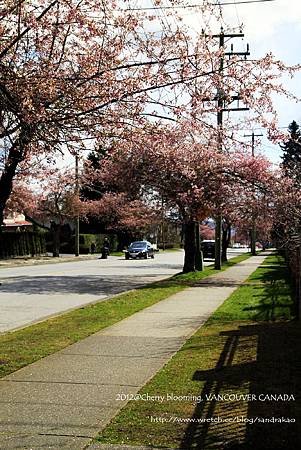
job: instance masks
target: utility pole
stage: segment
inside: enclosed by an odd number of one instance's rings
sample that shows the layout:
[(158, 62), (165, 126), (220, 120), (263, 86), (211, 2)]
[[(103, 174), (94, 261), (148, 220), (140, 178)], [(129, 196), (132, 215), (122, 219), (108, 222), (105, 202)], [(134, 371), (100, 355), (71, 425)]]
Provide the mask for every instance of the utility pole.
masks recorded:
[[(256, 254), (256, 217), (254, 207), (252, 207), (252, 215), (251, 236), (251, 253), (254, 257)], [(256, 134), (255, 135), (254, 130), (251, 135), (244, 135), (244, 137), (251, 137), (251, 139), (252, 157), (254, 158), (255, 154), (255, 137), (259, 137), (264, 135), (260, 134)], [(253, 201), (255, 198), (255, 191), (254, 182), (253, 185)]]
[(255, 137), (261, 137), (264, 135), (262, 134), (255, 134), (253, 131), (252, 134), (246, 135), (243, 136), (246, 137), (250, 137), (253, 139), (251, 140), (252, 146), (252, 157), (256, 156), (255, 155)]
[[(77, 212), (77, 216), (75, 220), (75, 256), (79, 256), (79, 215)], [(76, 152), (75, 157), (75, 191), (76, 195), (79, 195), (79, 168), (78, 159), (78, 155)]]
[(164, 203), (164, 199), (163, 194), (161, 198), (162, 212), (161, 228), (161, 232), (162, 246), (163, 252), (165, 249), (165, 232), (164, 228), (165, 222), (165, 212)]
[[(228, 56), (231, 60), (231, 56), (238, 55), (244, 56), (245, 60), (250, 53), (248, 44), (247, 46), (247, 50), (243, 52), (233, 52), (233, 45), (231, 45), (231, 52), (225, 52), (223, 56), (220, 57), (219, 69), (220, 79), (220, 83), (217, 94), (213, 100), (217, 101), (217, 137), (219, 150), (223, 152), (222, 139), (223, 115), (224, 111), (230, 112), (231, 111), (245, 111), (250, 108), (244, 107), (239, 107), (239, 105), (235, 108), (228, 108), (228, 104), (229, 104), (236, 100), (239, 103), (240, 95), (234, 95), (230, 97), (230, 101), (225, 96), (223, 90), (224, 56)], [(220, 271), (222, 264), (222, 215), (220, 211), (215, 220), (215, 269)], [(238, 37), (244, 37), (244, 33), (224, 33), (223, 28), (221, 28), (221, 32), (216, 35), (212, 35), (213, 38), (219, 38), (219, 48), (223, 48), (225, 44), (225, 37), (230, 39)]]
[[(220, 84), (217, 95), (218, 97), (217, 104), (218, 108), (217, 113), (217, 130), (218, 148), (222, 153), (222, 137), (223, 115), (223, 105), (224, 101), (223, 98), (222, 83), (224, 64), (224, 60), (222, 56), (220, 59), (219, 73), (220, 75)], [(222, 216), (220, 210), (216, 216), (215, 223), (215, 269), (220, 271), (222, 264)], [(222, 29), (220, 35), (214, 36), (219, 38), (219, 48), (224, 47), (224, 42), (225, 36)]]

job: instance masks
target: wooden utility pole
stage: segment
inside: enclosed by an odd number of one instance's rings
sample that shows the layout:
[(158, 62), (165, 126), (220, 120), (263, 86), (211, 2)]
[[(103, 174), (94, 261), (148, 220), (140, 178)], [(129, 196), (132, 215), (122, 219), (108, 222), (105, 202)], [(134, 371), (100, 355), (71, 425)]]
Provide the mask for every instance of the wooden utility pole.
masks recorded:
[[(244, 107), (239, 107), (239, 105), (235, 108), (229, 108), (228, 105), (236, 100), (239, 102), (241, 96), (235, 95), (230, 97), (230, 102), (228, 96), (226, 99), (223, 89), (224, 56), (228, 56), (231, 60), (231, 56), (238, 55), (244, 56), (246, 58), (249, 54), (249, 46), (247, 46), (247, 51), (241, 52), (233, 52), (233, 47), (231, 44), (231, 52), (225, 52), (223, 56), (220, 57), (219, 69), (220, 79), (220, 83), (216, 97), (213, 100), (217, 101), (217, 132), (218, 146), (220, 151), (223, 151), (222, 135), (223, 119), (223, 111), (245, 111), (250, 108)], [(222, 215), (220, 211), (215, 220), (215, 269), (220, 271), (222, 264)], [(221, 28), (221, 32), (218, 34), (211, 37), (219, 39), (219, 48), (223, 48), (225, 44), (225, 38), (245, 37), (243, 33), (224, 33), (223, 28)]]
[[(75, 256), (79, 256), (79, 214), (77, 214), (77, 216), (75, 220)], [(75, 191), (76, 195), (79, 195), (79, 174), (78, 155), (76, 152), (75, 159)]]
[[(222, 137), (223, 115), (223, 109), (224, 103), (222, 86), (222, 82), (224, 65), (224, 60), (222, 56), (220, 59), (219, 73), (220, 75), (220, 85), (218, 88), (217, 98), (218, 96), (217, 104), (218, 108), (217, 113), (217, 131), (218, 147), (221, 152), (222, 150)], [(216, 217), (215, 222), (215, 269), (220, 271), (222, 264), (222, 216), (220, 210)], [(224, 42), (225, 36), (221, 29), (221, 34), (213, 37), (219, 37), (219, 46), (220, 48), (224, 47)]]
[[(256, 216), (255, 211), (253, 206), (252, 209), (252, 214), (251, 235), (251, 253), (254, 257), (256, 254)], [(251, 137), (252, 149), (252, 157), (256, 156), (255, 155), (255, 137), (259, 137), (264, 135), (260, 134), (255, 134), (253, 131), (251, 135), (244, 135), (244, 137)], [(255, 191), (254, 182), (252, 191), (253, 195), (253, 201), (255, 198)]]

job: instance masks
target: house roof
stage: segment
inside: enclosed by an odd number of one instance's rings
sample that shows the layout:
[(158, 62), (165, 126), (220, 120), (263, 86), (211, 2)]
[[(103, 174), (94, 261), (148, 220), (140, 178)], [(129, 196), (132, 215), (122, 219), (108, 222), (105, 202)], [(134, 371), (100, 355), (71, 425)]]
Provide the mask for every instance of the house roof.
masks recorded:
[(12, 213), (6, 217), (5, 217), (3, 222), (5, 227), (15, 227), (32, 226), (32, 223), (26, 220), (24, 215), (16, 212)]
[(27, 226), (32, 226), (32, 223), (29, 222), (25, 220), (21, 221), (16, 221), (9, 219), (4, 219), (4, 226), (6, 227), (10, 227)]

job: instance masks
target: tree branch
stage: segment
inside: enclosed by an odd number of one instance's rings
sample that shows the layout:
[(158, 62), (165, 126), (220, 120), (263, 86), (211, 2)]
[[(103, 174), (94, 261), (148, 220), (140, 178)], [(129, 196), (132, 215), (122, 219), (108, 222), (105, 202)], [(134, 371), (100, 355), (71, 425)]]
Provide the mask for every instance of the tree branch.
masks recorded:
[[(11, 43), (5, 48), (4, 48), (0, 54), (0, 59), (1, 59), (5, 56), (6, 56), (10, 49), (18, 42), (30, 31), (32, 27), (28, 26), (17, 36), (13, 39)], [(42, 19), (54, 5), (58, 3), (58, 0), (54, 0), (36, 19), (36, 21), (38, 21)]]
[(51, 230), (51, 228), (46, 226), (46, 225), (40, 223), (35, 219), (31, 217), (31, 216), (24, 212), (25, 218), (27, 220), (31, 222), (35, 225), (41, 228), (45, 229), (49, 231)]

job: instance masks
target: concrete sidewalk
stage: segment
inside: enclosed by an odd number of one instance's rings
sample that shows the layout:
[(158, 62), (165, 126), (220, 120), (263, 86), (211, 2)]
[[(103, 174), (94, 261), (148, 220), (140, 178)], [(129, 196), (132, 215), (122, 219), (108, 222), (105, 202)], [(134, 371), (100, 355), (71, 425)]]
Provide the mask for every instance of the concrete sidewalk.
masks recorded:
[(266, 252), (236, 265), (225, 271), (204, 280), (195, 287), (189, 288), (83, 340), (63, 350), (22, 369), (0, 380), (0, 448), (7, 450), (20, 448), (25, 449), (68, 449), (79, 450), (89, 445), (90, 440), (98, 434), (125, 403), (117, 398), (121, 394), (134, 394), (180, 349), (183, 344), (207, 319), (214, 311), (262, 262), (269, 253)]

